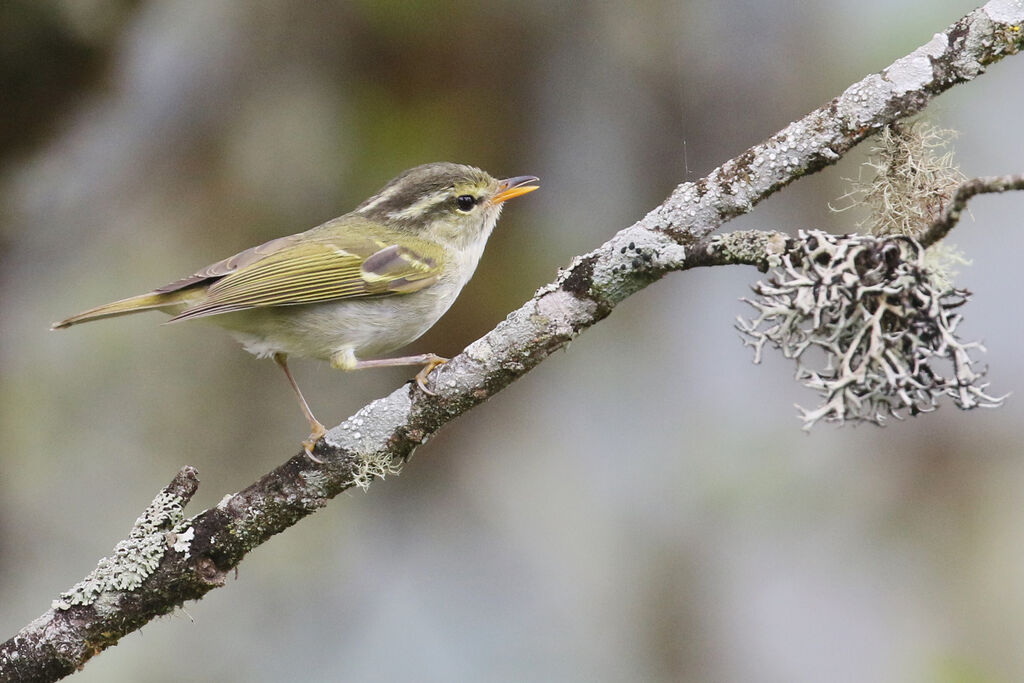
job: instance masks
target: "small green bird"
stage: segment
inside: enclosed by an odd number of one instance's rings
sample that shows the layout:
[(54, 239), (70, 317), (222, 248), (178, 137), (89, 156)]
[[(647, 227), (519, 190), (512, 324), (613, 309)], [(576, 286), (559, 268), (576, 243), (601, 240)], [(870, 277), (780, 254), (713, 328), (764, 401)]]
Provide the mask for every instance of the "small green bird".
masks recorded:
[(333, 367), (344, 370), (403, 365), (423, 365), (415, 379), (422, 391), (432, 393), (425, 384), (430, 371), (448, 360), (431, 353), (394, 358), (375, 358), (418, 339), (447, 311), (474, 272), (505, 201), (538, 189), (538, 177), (522, 176), (499, 180), (474, 167), (450, 163), (430, 163), (405, 171), (349, 213), (304, 232), (271, 240), (208, 266), (191, 275), (144, 294), (105, 304), (53, 324), (57, 330), (82, 322), (154, 309), (173, 315), (170, 322), (204, 318), (224, 328), (257, 357), (272, 357), (285, 372), (312, 430), (303, 447), (308, 455), (327, 430), (314, 416), (287, 366), (288, 355), (328, 360)]

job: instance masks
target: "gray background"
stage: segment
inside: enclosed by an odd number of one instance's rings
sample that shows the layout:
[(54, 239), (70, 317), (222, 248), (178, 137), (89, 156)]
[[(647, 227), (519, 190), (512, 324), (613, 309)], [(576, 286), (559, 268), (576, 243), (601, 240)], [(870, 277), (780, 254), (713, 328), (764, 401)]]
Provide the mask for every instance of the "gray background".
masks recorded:
[[(405, 167), (440, 159), (477, 164), (496, 175), (539, 174), (543, 190), (511, 203), (472, 283), (449, 314), (409, 351), (454, 355), (553, 277), (557, 268), (642, 216), (682, 180), (693, 180), (926, 41), (974, 6), (946, 0), (798, 2), (362, 2), (346, 3), (65, 0), (9, 3), (4, 16), (8, 60), (43, 87), (8, 101), (0, 169), (0, 606), (3, 637), (10, 636), (95, 565), (181, 465), (195, 465), (203, 482), (191, 509), (207, 508), (294, 453), (307, 428), (275, 365), (251, 358), (217, 329), (198, 324), (163, 327), (153, 313), (50, 333), (48, 323), (95, 304), (147, 290), (260, 241), (301, 230), (348, 210)], [(642, 292), (527, 377), (450, 426), (419, 451), (401, 476), (338, 497), (328, 508), (254, 552), (226, 588), (146, 627), (88, 665), (77, 681), (481, 680), (1012, 681), (1024, 679), (1024, 576), (1021, 319), (1017, 280), (1024, 196), (979, 198), (951, 239), (973, 260), (958, 281), (976, 293), (962, 330), (985, 341), (993, 392), (1017, 391), (1000, 410), (963, 413), (953, 407), (883, 429), (821, 426), (803, 435), (793, 404), (815, 405), (780, 357), (754, 367), (731, 325), (757, 272), (740, 268), (678, 273)], [(960, 131), (956, 151), (967, 175), (1024, 172), (1024, 59), (1017, 56), (935, 101), (927, 116)], [(864, 158), (860, 149), (838, 167), (799, 182), (727, 227), (852, 231), (858, 216), (828, 211)], [(324, 364), (298, 360), (292, 367), (319, 417), (330, 426), (409, 378), (401, 368), (341, 375)]]

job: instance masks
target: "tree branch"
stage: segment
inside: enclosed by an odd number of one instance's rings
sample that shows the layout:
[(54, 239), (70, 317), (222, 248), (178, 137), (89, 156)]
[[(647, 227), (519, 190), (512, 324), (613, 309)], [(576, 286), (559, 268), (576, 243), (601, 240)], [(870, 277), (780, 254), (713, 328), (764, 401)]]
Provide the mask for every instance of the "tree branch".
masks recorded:
[(953, 197), (945, 207), (941, 215), (924, 233), (918, 241), (924, 246), (928, 247), (944, 238), (958, 222), (962, 213), (970, 199), (979, 194), (992, 193), (1000, 193), (1012, 190), (1024, 190), (1024, 174), (980, 177), (966, 181), (959, 185)]
[(959, 20), (911, 54), (848, 88), (843, 94), (695, 182), (680, 184), (664, 203), (596, 249), (578, 257), (551, 282), (495, 328), (431, 375), (436, 396), (428, 396), (409, 384), (369, 404), (329, 432), (315, 451), (322, 465), (298, 454), (245, 489), (191, 519), (181, 519), (180, 511), (196, 487), (195, 471), (186, 467), (156, 499), (128, 538), (84, 581), (55, 601), (53, 608), (0, 647), (0, 677), (12, 680), (54, 680), (82, 666), (88, 659), (148, 621), (223, 584), (229, 571), (252, 549), (326, 504), (329, 499), (351, 486), (367, 487), (374, 477), (397, 472), (415, 449), (444, 425), (496, 393), (611, 312), (620, 301), (672, 271), (716, 265), (749, 264), (764, 270), (776, 264), (792, 242), (785, 234), (744, 231), (709, 238), (710, 233), (796, 179), (835, 163), (846, 151), (887, 124), (920, 112), (935, 95), (981, 74), (988, 65), (1024, 47), (1024, 5), (1018, 0), (994, 0)]

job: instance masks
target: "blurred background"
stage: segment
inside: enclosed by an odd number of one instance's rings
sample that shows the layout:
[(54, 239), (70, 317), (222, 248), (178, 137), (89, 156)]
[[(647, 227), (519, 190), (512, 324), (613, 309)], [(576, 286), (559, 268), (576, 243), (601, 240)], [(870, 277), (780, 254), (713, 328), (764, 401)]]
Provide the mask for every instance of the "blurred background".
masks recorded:
[[(50, 333), (50, 322), (97, 304), (150, 289), (263, 240), (305, 229), (349, 210), (406, 167), (439, 159), (472, 163), (500, 176), (537, 174), (543, 189), (510, 205), (473, 280), (449, 314), (409, 351), (454, 355), (554, 277), (557, 268), (645, 214), (679, 183), (705, 173), (923, 43), (975, 5), (951, 0), (838, 0), (830, 3), (651, 0), (627, 3), (355, 1), (5, 0), (0, 6), (0, 629), (7, 639), (89, 571), (183, 464), (197, 466), (203, 483), (190, 509), (198, 513), (292, 455), (308, 429), (274, 363), (255, 360), (213, 326), (166, 326), (152, 313)], [(952, 407), (883, 429), (821, 426), (803, 435), (793, 404), (816, 405), (780, 357), (755, 367), (731, 325), (757, 272), (740, 268), (674, 274), (632, 298), (569, 348), (432, 439), (399, 476), (349, 494), (251, 554), (228, 586), (125, 639), (78, 674), (79, 681), (458, 681), (1024, 681), (1024, 492), (1022, 315), (1005, 276), (1018, 268), (1024, 195), (979, 198), (951, 239), (973, 260), (958, 280), (977, 294), (965, 311), (964, 335), (985, 339), (993, 393), (1016, 392), (1002, 409), (964, 413)], [(1024, 171), (1024, 56), (944, 95), (927, 112), (934, 122), (959, 129), (957, 153), (968, 176)], [(852, 231), (857, 215), (829, 211), (864, 158), (860, 150), (837, 167), (802, 180), (727, 227)], [(292, 367), (319, 417), (330, 426), (409, 379), (408, 369), (339, 374), (320, 362), (296, 361)]]

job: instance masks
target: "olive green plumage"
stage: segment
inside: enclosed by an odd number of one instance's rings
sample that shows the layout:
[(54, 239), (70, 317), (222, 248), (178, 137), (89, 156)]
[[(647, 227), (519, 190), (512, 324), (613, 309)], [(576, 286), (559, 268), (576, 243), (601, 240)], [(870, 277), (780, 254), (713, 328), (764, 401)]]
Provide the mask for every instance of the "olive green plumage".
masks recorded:
[(173, 315), (169, 323), (201, 318), (227, 329), (249, 351), (261, 357), (274, 357), (289, 376), (313, 428), (307, 451), (324, 430), (309, 411), (286, 366), (287, 355), (320, 358), (341, 369), (408, 364), (425, 365), (416, 380), (424, 390), (427, 372), (445, 360), (431, 354), (388, 359), (372, 359), (413, 341), (431, 327), (450, 306), (473, 273), (505, 200), (534, 190), (536, 178), (528, 176), (499, 180), (472, 166), (436, 162), (413, 168), (395, 178), (351, 212), (302, 233), (279, 238), (246, 250), (150, 292), (93, 308), (54, 324), (56, 330), (83, 322), (154, 309)]

